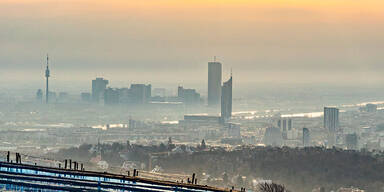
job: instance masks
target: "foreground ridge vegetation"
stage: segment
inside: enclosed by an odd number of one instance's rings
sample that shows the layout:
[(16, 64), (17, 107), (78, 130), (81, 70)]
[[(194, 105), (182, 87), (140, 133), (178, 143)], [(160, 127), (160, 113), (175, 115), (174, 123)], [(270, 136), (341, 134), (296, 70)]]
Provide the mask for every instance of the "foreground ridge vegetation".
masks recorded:
[[(196, 147), (190, 147), (182, 145), (178, 146), (171, 143), (151, 146), (132, 145), (127, 142), (127, 144), (104, 144), (100, 145), (102, 158), (112, 165), (121, 165), (125, 160), (119, 155), (123, 151), (130, 154), (130, 161), (148, 162), (152, 155), (160, 153), (165, 155), (158, 156), (153, 164), (161, 167), (167, 172), (188, 173), (195, 173), (198, 175), (210, 175), (206, 182), (210, 185), (222, 185), (250, 188), (256, 189), (253, 182), (261, 178), (265, 180), (271, 180), (276, 183), (284, 184), (290, 191), (301, 192), (313, 191), (312, 189), (321, 187), (325, 191), (337, 190), (342, 187), (350, 187), (352, 186), (372, 192), (380, 192), (384, 190), (384, 153), (380, 151), (371, 152), (364, 150), (359, 151), (345, 150), (335, 148), (329, 149), (322, 147), (294, 148), (282, 147), (284, 148), (270, 147), (242, 146), (230, 150), (226, 148), (218, 147), (212, 147), (200, 145)], [(57, 158), (64, 158), (69, 156), (81, 158), (85, 161), (93, 157), (96, 154), (91, 149), (96, 147), (92, 145), (83, 145), (78, 148), (73, 148), (62, 150), (53, 155)], [(175, 148), (179, 148), (178, 152), (174, 152)]]
[(348, 151), (334, 148), (328, 149), (322, 147), (300, 148), (291, 148), (285, 147), (281, 148), (263, 147), (241, 147), (234, 150), (228, 151), (219, 148), (212, 150), (199, 152), (188, 155), (183, 155), (177, 154), (164, 158), (161, 163), (165, 169), (194, 171), (196, 172), (203, 170), (213, 175), (219, 175), (224, 172), (229, 175), (236, 175), (245, 176), (246, 182), (237, 184), (242, 185), (249, 183), (255, 178), (261, 178), (273, 180), (275, 182), (285, 184), (287, 188), (297, 192), (303, 192), (310, 191), (316, 187), (323, 187), (325, 191), (336, 190), (341, 187), (352, 186), (361, 188), (369, 191), (378, 192), (384, 190), (384, 155), (380, 152), (356, 151)]

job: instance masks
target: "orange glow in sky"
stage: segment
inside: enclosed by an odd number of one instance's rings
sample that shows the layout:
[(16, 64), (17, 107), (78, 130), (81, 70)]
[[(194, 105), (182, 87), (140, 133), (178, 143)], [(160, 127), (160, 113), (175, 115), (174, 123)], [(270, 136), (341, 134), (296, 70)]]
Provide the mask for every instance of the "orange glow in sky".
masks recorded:
[[(109, 62), (116, 69), (123, 67), (131, 69), (144, 70), (149, 67), (158, 67), (162, 69), (175, 69), (189, 67), (198, 63), (199, 67), (191, 67), (204, 72), (206, 60), (214, 55), (224, 56), (227, 63), (237, 63), (233, 67), (246, 73), (260, 72), (261, 77), (274, 79), (268, 72), (278, 73), (277, 68), (283, 74), (288, 74), (287, 70), (291, 70), (293, 79), (301, 75), (307, 75), (313, 70), (322, 70), (328, 75), (334, 71), (335, 78), (346, 79), (350, 76), (340, 77), (338, 72), (347, 69), (357, 74), (366, 71), (373, 77), (382, 78), (380, 67), (384, 59), (382, 52), (384, 41), (384, 0), (379, 0), (0, 0), (0, 41), (0, 58), (7, 58), (13, 54), (16, 61), (23, 50), (38, 60), (42, 56), (38, 54), (49, 52), (75, 61), (84, 60), (84, 68), (90, 66), (105, 67)], [(322, 81), (324, 74), (317, 73)], [(138, 78), (146, 76), (141, 73)], [(314, 78), (310, 74), (307, 79)]]

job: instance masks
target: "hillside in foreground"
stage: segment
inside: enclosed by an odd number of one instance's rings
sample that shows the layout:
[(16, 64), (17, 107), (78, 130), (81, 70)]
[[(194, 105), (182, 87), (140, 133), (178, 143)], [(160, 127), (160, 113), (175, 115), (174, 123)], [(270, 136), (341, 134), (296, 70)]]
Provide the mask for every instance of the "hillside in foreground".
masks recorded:
[(205, 172), (217, 177), (224, 174), (230, 176), (241, 175), (244, 180), (239, 183), (232, 183), (235, 185), (249, 185), (256, 178), (261, 178), (271, 180), (275, 182), (283, 184), (289, 189), (296, 192), (308, 192), (317, 187), (324, 187), (326, 191), (336, 190), (342, 187), (350, 187), (352, 186), (372, 192), (379, 192), (384, 191), (384, 154), (359, 151), (347, 151), (339, 149), (328, 149), (319, 147), (309, 148), (282, 148), (260, 147), (243, 147), (230, 151), (226, 151), (222, 149), (214, 149), (193, 153), (188, 155), (182, 154), (176, 154), (163, 158), (160, 163), (163, 168), (170, 171), (176, 171), (183, 170), (187, 172)]
[[(188, 175), (195, 173), (201, 183), (216, 186), (234, 186), (238, 188), (243, 187), (250, 189), (254, 186), (254, 182), (260, 180), (268, 180), (285, 185), (289, 190), (297, 192), (308, 192), (315, 188), (322, 187), (327, 191), (336, 190), (342, 187), (356, 187), (371, 192), (384, 192), (384, 152), (350, 151), (338, 149), (328, 149), (321, 147), (299, 148), (284, 148), (243, 146), (230, 150), (224, 148), (204, 146), (200, 145), (196, 147), (182, 145), (166, 144), (147, 146), (128, 144), (119, 143), (103, 144), (99, 146), (85, 144), (77, 148), (64, 149), (49, 156), (55, 159), (73, 158), (79, 161), (88, 162), (98, 154), (95, 149), (99, 149), (102, 159), (112, 166), (120, 167), (126, 162), (134, 162), (138, 165), (145, 164), (145, 169), (151, 169), (157, 166), (161, 168), (157, 170), (166, 173), (179, 173)], [(148, 168), (150, 160), (152, 168)]]

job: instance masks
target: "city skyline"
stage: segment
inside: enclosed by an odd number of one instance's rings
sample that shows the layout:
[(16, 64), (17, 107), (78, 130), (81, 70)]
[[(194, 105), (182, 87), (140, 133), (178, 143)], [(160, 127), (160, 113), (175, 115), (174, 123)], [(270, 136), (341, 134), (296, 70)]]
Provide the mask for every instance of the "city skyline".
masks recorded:
[[(214, 58), (214, 62), (208, 62), (208, 83), (207, 90), (208, 96), (207, 94), (208, 105), (214, 106), (214, 105), (218, 106), (220, 104), (222, 83), (223, 79), (222, 74), (222, 65), (220, 62), (216, 62), (216, 55)], [(97, 76), (96, 79), (92, 80), (92, 84), (90, 92), (93, 102), (99, 102), (100, 94), (104, 94), (104, 90), (108, 88), (112, 88), (111, 86), (107, 86), (110, 84), (109, 80), (105, 79), (101, 76)], [(49, 87), (49, 78), (51, 77), (50, 73), (49, 64), (49, 57), (47, 53), (46, 60), (46, 66), (44, 75), (45, 79), (45, 100), (47, 104), (48, 102), (50, 92)], [(180, 97), (180, 89), (184, 90), (180, 83), (176, 83), (178, 87), (177, 95)], [(131, 83), (131, 87), (138, 85), (145, 85), (143, 84)], [(194, 89), (184, 89), (188, 92), (193, 91), (197, 91)], [(232, 80), (232, 69), (231, 67), (230, 78)], [(210, 93), (210, 89), (214, 89), (213, 92), (215, 93)], [(177, 80), (178, 82), (182, 82), (182, 80)], [(120, 88), (126, 88), (125, 86)], [(214, 102), (211, 105), (210, 102)], [(128, 84), (123, 85), (127, 86)], [(151, 86), (151, 84), (148, 85)], [(57, 88), (60, 89), (60, 87)], [(121, 87), (116, 87), (119, 88)], [(232, 91), (232, 86), (231, 89)]]
[(152, 191), (281, 192), (383, 192), (384, 186), (384, 64), (384, 0), (138, 0), (0, 0), (0, 169), (0, 190), (15, 191), (67, 190), (74, 191), (104, 190), (115, 191)]

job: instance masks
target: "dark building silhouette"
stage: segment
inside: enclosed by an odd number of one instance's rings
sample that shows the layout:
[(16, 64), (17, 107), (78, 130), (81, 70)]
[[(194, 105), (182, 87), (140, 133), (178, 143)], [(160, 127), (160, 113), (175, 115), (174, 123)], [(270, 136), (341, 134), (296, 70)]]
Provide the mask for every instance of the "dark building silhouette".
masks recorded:
[(104, 100), (103, 99), (105, 90), (109, 82), (109, 81), (102, 78), (97, 78), (94, 80), (92, 80), (92, 98), (93, 102), (98, 103), (99, 103)]
[(59, 101), (63, 102), (68, 100), (69, 98), (69, 94), (66, 92), (60, 92), (59, 95)]
[(43, 91), (40, 89), (39, 88), (36, 94), (36, 100), (38, 103), (42, 103), (43, 101)]
[(135, 129), (136, 127), (136, 121), (131, 119), (129, 119), (129, 121), (128, 128), (131, 129)]
[(292, 119), (288, 119), (288, 129), (289, 131), (292, 130)]
[(91, 100), (91, 94), (87, 92), (88, 93), (81, 93), (81, 100), (84, 102), (90, 102)]
[(367, 104), (364, 106), (360, 107), (360, 111), (363, 112), (368, 112), (370, 113), (377, 112), (377, 105), (373, 104)]
[(56, 92), (52, 92), (50, 91), (48, 95), (49, 99), (50, 104), (51, 103), (55, 103), (57, 100), (57, 96)]
[(217, 106), (220, 104), (221, 94), (222, 73), (222, 64), (218, 62), (214, 61), (216, 62), (209, 62), (208, 65), (208, 105), (211, 106)]
[(283, 126), (282, 131), (285, 132), (287, 131), (287, 120), (285, 119), (283, 119)]
[(224, 83), (222, 87), (221, 102), (221, 117), (224, 122), (230, 119), (232, 115), (232, 88), (233, 82), (232, 73), (231, 76), (229, 80), (225, 82)]
[[(152, 87), (151, 85), (139, 84), (131, 84), (130, 88), (106, 88), (107, 83), (108, 85), (108, 80), (104, 80), (103, 78), (98, 78), (92, 81), (92, 100), (97, 103), (108, 105), (125, 104), (142, 104), (149, 103), (152, 99), (151, 95)], [(85, 100), (88, 95), (84, 94), (84, 99)]]
[(119, 89), (115, 89), (118, 91), (119, 97), (119, 103), (124, 104), (128, 104), (132, 102), (131, 99), (131, 92), (129, 88), (121, 88)]
[(148, 85), (146, 85), (145, 88), (146, 88), (145, 91), (145, 99), (146, 101), (144, 102), (150, 102), (152, 95), (152, 85), (150, 84)]
[(184, 115), (184, 121), (197, 121), (213, 123), (219, 123), (220, 121), (220, 117), (216, 116), (199, 115)]
[(358, 137), (356, 133), (352, 134), (346, 134), (345, 137), (345, 144), (347, 149), (352, 150), (356, 150), (358, 147)]
[(303, 146), (306, 147), (310, 146), (310, 141), (311, 143), (310, 138), (310, 133), (308, 128), (303, 128), (303, 138), (302, 143), (303, 141)]
[(292, 119), (278, 119), (277, 123), (277, 127), (281, 129), (281, 131), (285, 132), (288, 131), (292, 130)]
[(367, 112), (377, 112), (377, 105), (373, 104), (366, 104)]
[(163, 97), (167, 96), (166, 95), (166, 89), (164, 88), (154, 88), (152, 96)]
[(276, 146), (282, 146), (283, 142), (282, 133), (279, 128), (271, 127), (269, 128), (267, 128), (264, 136), (263, 141), (265, 145)]
[(195, 91), (197, 90), (193, 89), (185, 89), (181, 86), (179, 86), (178, 89), (178, 96), (179, 100), (183, 102), (183, 103), (188, 105), (193, 104), (199, 104), (200, 102), (200, 94)]
[(232, 138), (241, 138), (241, 135), (240, 124), (233, 123), (229, 123), (227, 124), (228, 130), (228, 136)]

